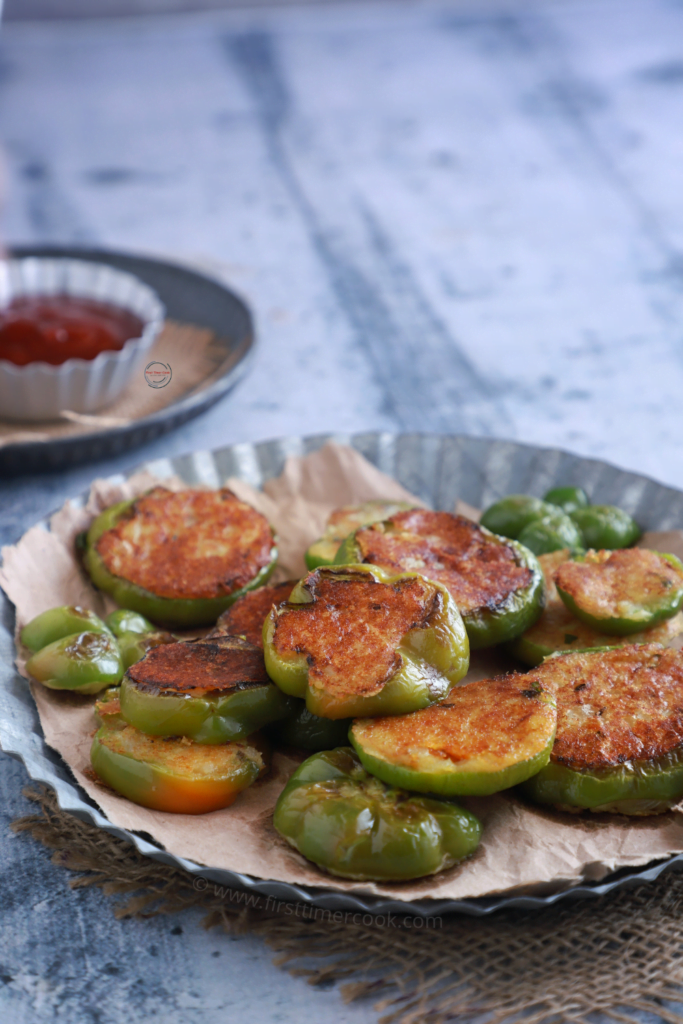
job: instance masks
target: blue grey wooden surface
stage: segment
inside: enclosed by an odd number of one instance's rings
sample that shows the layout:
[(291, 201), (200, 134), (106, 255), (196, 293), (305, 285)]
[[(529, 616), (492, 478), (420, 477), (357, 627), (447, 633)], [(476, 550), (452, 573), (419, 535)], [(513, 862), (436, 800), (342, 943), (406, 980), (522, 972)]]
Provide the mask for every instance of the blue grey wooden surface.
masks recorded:
[[(2, 540), (9, 540), (98, 474), (109, 474), (145, 458), (284, 434), (379, 429), (466, 431), (571, 448), (683, 486), (680, 397), (683, 392), (683, 230), (681, 126), (683, 122), (683, 5), (675, 0), (399, 4), (382, 2), (109, 21), (7, 24), (0, 40), (0, 135), (6, 159), (5, 238), (13, 242), (81, 242), (208, 259), (253, 303), (261, 349), (253, 372), (228, 400), (176, 433), (142, 450), (102, 464), (1, 483)], [(270, 953), (255, 940), (205, 935), (188, 914), (180, 943), (172, 921), (114, 923), (105, 900), (94, 892), (71, 893), (44, 851), (25, 838), (10, 838), (4, 823), (0, 837), (0, 1014), (5, 1021), (222, 1021), (237, 1014), (258, 1022), (325, 1017), (355, 1023), (375, 1019), (369, 1006), (343, 1007), (335, 993), (314, 991), (270, 967)], [(2, 757), (4, 822), (23, 810), (23, 768)]]

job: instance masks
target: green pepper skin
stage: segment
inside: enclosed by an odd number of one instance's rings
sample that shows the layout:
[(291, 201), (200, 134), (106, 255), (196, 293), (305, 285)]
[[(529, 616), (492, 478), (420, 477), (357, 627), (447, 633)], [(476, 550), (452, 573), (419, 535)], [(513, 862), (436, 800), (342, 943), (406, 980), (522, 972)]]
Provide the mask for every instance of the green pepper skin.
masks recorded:
[(548, 503), (560, 507), (565, 513), (569, 514), (579, 509), (587, 507), (589, 503), (588, 497), (584, 489), (580, 487), (566, 486), (551, 489), (544, 496), (543, 500)]
[[(531, 550), (517, 541), (502, 537), (498, 540), (509, 546), (515, 552), (518, 564), (527, 567), (532, 573), (531, 581), (524, 589), (510, 595), (504, 603), (494, 608), (483, 607), (475, 611), (461, 613), (469, 641), (470, 650), (484, 649), (513, 639), (521, 635), (537, 621), (544, 609), (546, 597), (544, 577), (536, 556)], [(335, 565), (358, 564), (362, 557), (353, 534), (343, 542), (335, 559)]]
[(143, 634), (155, 632), (155, 626), (141, 614), (137, 612), (123, 608), (115, 611), (109, 614), (106, 619), (107, 626), (118, 639), (127, 633)]
[(387, 786), (367, 773), (351, 748), (343, 747), (311, 756), (293, 774), (278, 800), (273, 817), (274, 826), (287, 842), (315, 864), (336, 876), (363, 881), (401, 881), (433, 874), (451, 866), (474, 852), (480, 840), (481, 824), (475, 816), (449, 801), (414, 795)]
[(565, 807), (571, 810), (586, 809), (595, 812), (612, 812), (638, 816), (664, 812), (679, 802), (683, 794), (683, 755), (679, 752), (655, 761), (647, 762), (630, 762), (624, 767), (598, 771), (574, 770), (551, 761), (536, 775), (520, 785), (519, 790), (524, 796), (536, 803)]
[(243, 739), (259, 729), (285, 716), (292, 709), (292, 701), (272, 684), (235, 692), (226, 696), (204, 697), (148, 693), (139, 691), (126, 674), (122, 680), (120, 698), (122, 715), (129, 724), (150, 736), (186, 736), (200, 744), (220, 744)]
[(62, 638), (85, 632), (108, 632), (108, 627), (94, 612), (79, 606), (62, 606), (45, 611), (34, 618), (21, 630), (21, 643), (34, 653)]
[(125, 671), (146, 656), (151, 649), (162, 644), (176, 643), (176, 639), (171, 633), (156, 630), (145, 634), (132, 631), (122, 633), (117, 639)]
[(312, 752), (325, 751), (347, 743), (351, 719), (332, 719), (320, 717), (309, 712), (303, 700), (291, 699), (296, 706), (292, 713), (274, 723), (269, 729), (269, 734), (274, 741)]
[(47, 645), (29, 659), (26, 665), (27, 673), (50, 689), (75, 691), (86, 694), (92, 694), (119, 683), (123, 674), (123, 664), (116, 640), (107, 632), (84, 632), (63, 638)]
[(99, 589), (111, 595), (122, 608), (138, 612), (159, 626), (170, 628), (189, 628), (214, 624), (221, 613), (245, 593), (264, 584), (273, 572), (277, 561), (277, 549), (273, 546), (271, 562), (261, 570), (247, 585), (232, 594), (216, 598), (173, 599), (160, 597), (145, 589), (121, 577), (115, 576), (109, 572), (96, 548), (97, 542), (104, 533), (114, 528), (135, 501), (125, 501), (109, 507), (94, 520), (88, 531), (84, 563), (92, 580)]
[(557, 510), (554, 506), (529, 495), (511, 495), (489, 506), (483, 514), (479, 524), (497, 535), (517, 540), (523, 530), (527, 525)]
[[(441, 592), (443, 600), (442, 611), (431, 627), (410, 630), (403, 638), (396, 651), (400, 658), (400, 666), (379, 693), (369, 696), (360, 695), (337, 702), (328, 698), (326, 692), (309, 688), (307, 657), (305, 653), (292, 658), (281, 657), (275, 649), (273, 638), (279, 609), (273, 609), (264, 623), (263, 638), (265, 664), (268, 675), (283, 692), (291, 696), (305, 699), (308, 711), (323, 718), (341, 719), (406, 713), (428, 705), (439, 699), (466, 674), (469, 667), (469, 643), (463, 621), (447, 589), (437, 582), (431, 584)], [(402, 578), (418, 576), (413, 573), (392, 574), (374, 566), (355, 564), (348, 568), (355, 573), (366, 572), (381, 583), (391, 584)], [(289, 604), (307, 604), (312, 599), (300, 582), (290, 594)], [(339, 567), (323, 567), (313, 572), (339, 574)]]
[(583, 535), (585, 547), (593, 549), (617, 549), (631, 546), (641, 537), (642, 531), (630, 515), (616, 506), (604, 505), (590, 505), (585, 508), (579, 509), (571, 513), (571, 517)]
[(518, 542), (537, 555), (567, 548), (573, 549), (582, 548), (583, 544), (583, 537), (580, 530), (568, 515), (555, 508), (555, 510), (531, 522), (520, 532)]

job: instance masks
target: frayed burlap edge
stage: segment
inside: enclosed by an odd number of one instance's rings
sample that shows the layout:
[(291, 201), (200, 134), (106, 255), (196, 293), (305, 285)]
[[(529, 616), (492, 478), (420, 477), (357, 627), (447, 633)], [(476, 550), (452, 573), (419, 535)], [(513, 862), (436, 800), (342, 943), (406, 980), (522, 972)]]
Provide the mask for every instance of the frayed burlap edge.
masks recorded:
[(669, 871), (657, 881), (595, 899), (567, 903), (540, 911), (507, 911), (482, 920), (457, 916), (432, 919), (425, 924), (412, 917), (354, 920), (354, 914), (338, 914), (230, 890), (143, 857), (134, 847), (58, 809), (54, 793), (44, 786), (25, 790), (25, 795), (39, 805), (39, 813), (16, 820), (12, 830), (27, 833), (55, 851), (52, 862), (78, 874), (68, 883), (74, 888), (96, 885), (108, 896), (125, 895), (128, 901), (113, 905), (116, 918), (146, 917), (193, 908), (205, 909), (204, 928), (219, 926), (232, 933), (248, 932), (262, 937), (277, 954), (275, 962), (314, 984), (340, 982), (342, 995), (348, 1001), (364, 997), (383, 997), (375, 1004), (382, 1024), (440, 1024), (444, 1021), (481, 1019), (498, 1024), (521, 1016), (533, 1024), (586, 1024), (599, 1013), (617, 1024), (631, 1024), (639, 1013), (653, 1014), (672, 1024), (683, 1024), (683, 876)]

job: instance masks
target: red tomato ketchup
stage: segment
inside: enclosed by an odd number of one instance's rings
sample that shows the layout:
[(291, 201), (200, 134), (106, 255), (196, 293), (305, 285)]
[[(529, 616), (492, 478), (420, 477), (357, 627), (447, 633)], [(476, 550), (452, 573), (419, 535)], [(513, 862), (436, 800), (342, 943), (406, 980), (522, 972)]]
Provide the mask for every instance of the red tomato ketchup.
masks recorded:
[(93, 359), (104, 350), (120, 350), (128, 339), (140, 337), (144, 324), (135, 314), (123, 308), (93, 300), (65, 295), (51, 296), (23, 296), (14, 298), (9, 304), (0, 310), (0, 358), (21, 366), (38, 361), (58, 366), (70, 358)]

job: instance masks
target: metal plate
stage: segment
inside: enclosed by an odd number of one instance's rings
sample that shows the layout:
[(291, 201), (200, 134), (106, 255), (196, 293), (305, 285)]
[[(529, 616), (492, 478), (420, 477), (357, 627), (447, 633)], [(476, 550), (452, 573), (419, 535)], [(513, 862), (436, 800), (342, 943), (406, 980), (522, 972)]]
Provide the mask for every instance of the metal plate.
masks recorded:
[[(457, 497), (479, 508), (511, 492), (541, 495), (550, 487), (561, 484), (582, 484), (596, 503), (615, 503), (630, 512), (646, 530), (663, 530), (683, 527), (683, 493), (595, 460), (585, 459), (561, 451), (492, 440), (453, 436), (371, 433), (352, 436), (336, 435), (284, 439), (255, 445), (244, 444), (146, 464), (149, 469), (162, 477), (177, 473), (189, 484), (205, 483), (214, 486), (235, 474), (257, 487), (281, 472), (287, 455), (305, 455), (331, 440), (352, 445), (378, 467), (435, 508), (451, 509)], [(133, 834), (111, 824), (74, 781), (67, 767), (44, 741), (35, 706), (24, 680), (13, 670), (13, 607), (4, 595), (0, 612), (0, 747), (23, 761), (31, 778), (47, 783), (56, 790), (60, 807), (135, 845), (140, 852), (161, 862), (175, 865), (225, 886), (335, 910), (354, 910), (359, 912), (431, 915), (458, 912), (479, 916), (505, 908), (543, 908), (564, 899), (593, 898), (617, 888), (631, 886), (657, 878), (663, 870), (683, 869), (683, 855), (639, 869), (624, 869), (600, 883), (582, 885), (548, 896), (499, 896), (466, 900), (424, 900), (408, 903), (390, 899), (362, 898), (357, 895), (258, 879), (224, 870), (202, 867), (161, 850), (144, 836)]]
[(122, 427), (111, 428), (45, 442), (22, 442), (0, 446), (0, 473), (15, 474), (53, 468), (63, 469), (77, 463), (106, 458), (151, 441), (205, 411), (227, 394), (249, 369), (254, 346), (254, 332), (251, 314), (245, 303), (219, 281), (186, 267), (159, 260), (119, 252), (73, 247), (20, 247), (13, 247), (11, 255), (16, 257), (35, 256), (70, 257), (107, 264), (135, 275), (155, 290), (165, 306), (170, 319), (209, 328), (215, 332), (217, 344), (224, 349), (225, 355), (214, 379), (208, 386), (196, 388), (165, 408)]

